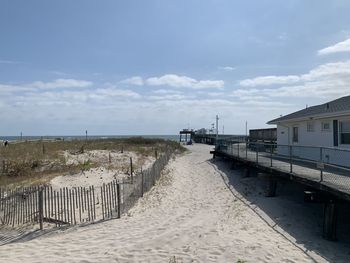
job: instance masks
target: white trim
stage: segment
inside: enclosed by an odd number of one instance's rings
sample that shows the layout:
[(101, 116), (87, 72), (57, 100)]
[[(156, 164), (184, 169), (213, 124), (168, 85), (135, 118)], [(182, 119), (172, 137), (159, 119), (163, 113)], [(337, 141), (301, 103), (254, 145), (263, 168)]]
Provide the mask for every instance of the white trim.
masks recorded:
[(346, 116), (350, 116), (350, 111), (348, 110), (346, 111), (341, 111), (330, 113), (320, 114), (307, 116), (298, 118), (294, 118), (278, 121), (270, 122), (272, 121), (266, 123), (268, 124), (278, 124), (283, 123), (304, 121), (311, 120), (315, 120), (329, 118)]

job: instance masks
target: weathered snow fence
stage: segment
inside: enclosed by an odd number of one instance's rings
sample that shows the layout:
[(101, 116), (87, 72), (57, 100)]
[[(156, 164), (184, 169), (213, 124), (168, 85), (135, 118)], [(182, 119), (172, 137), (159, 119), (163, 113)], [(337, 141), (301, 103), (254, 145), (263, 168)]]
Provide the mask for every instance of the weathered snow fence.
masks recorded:
[(121, 214), (127, 212), (144, 193), (151, 189), (151, 188), (159, 178), (162, 170), (168, 162), (173, 152), (167, 151), (157, 159), (149, 169), (136, 172), (133, 169), (132, 159), (130, 157), (130, 177), (122, 180), (114, 180), (99, 187), (92, 186), (54, 189), (50, 186), (42, 186), (24, 187), (12, 190), (0, 188), (0, 226), (16, 227), (27, 225), (39, 224), (40, 229), (56, 226), (73, 225), (84, 223), (91, 223), (112, 218), (120, 218)]

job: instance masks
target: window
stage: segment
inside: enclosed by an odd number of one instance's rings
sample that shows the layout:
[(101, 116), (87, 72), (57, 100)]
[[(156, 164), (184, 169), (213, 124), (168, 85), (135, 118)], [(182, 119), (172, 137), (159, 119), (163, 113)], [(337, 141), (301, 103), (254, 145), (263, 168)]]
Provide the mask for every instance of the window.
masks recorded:
[(350, 144), (350, 121), (346, 121), (348, 122), (340, 122), (340, 143), (343, 144)]
[(314, 132), (314, 123), (312, 122), (307, 122), (307, 132)]
[(322, 122), (322, 131), (330, 131), (330, 123), (328, 122)]
[(298, 141), (298, 127), (293, 127), (293, 139), (292, 137), (293, 142), (297, 143)]

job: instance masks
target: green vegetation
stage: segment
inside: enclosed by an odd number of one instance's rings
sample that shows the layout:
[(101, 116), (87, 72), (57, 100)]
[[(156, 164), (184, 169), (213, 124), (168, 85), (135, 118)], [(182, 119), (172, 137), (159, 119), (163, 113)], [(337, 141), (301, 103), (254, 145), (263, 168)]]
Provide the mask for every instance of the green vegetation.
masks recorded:
[(179, 143), (172, 141), (167, 141), (160, 139), (148, 139), (140, 137), (130, 137), (132, 138), (114, 139), (106, 139), (82, 141), (78, 140), (68, 141), (29, 141), (14, 143), (10, 143), (9, 147), (0, 147), (0, 186), (12, 184), (32, 184), (45, 182), (56, 176), (66, 172), (73, 173), (87, 170), (98, 165), (89, 160), (83, 162), (79, 164), (66, 164), (65, 152), (75, 155), (94, 150), (104, 150), (118, 152), (130, 151), (139, 155), (141, 159), (150, 156), (154, 157), (157, 151), (158, 156), (170, 148), (178, 154), (186, 150)]

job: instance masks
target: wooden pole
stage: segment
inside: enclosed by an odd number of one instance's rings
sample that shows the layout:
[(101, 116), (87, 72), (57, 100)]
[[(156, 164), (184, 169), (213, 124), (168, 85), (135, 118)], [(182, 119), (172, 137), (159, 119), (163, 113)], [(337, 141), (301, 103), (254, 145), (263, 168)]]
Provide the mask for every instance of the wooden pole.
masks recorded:
[(117, 213), (118, 209), (117, 196), (117, 182), (115, 179), (113, 182), (114, 196), (115, 210)]
[(88, 219), (88, 221), (91, 221), (91, 215), (90, 206), (89, 193), (89, 189), (86, 191), (84, 191), (86, 203), (87, 203)]
[(73, 208), (73, 212), (74, 222), (72, 219), (72, 223), (76, 224), (76, 210), (75, 212), (76, 208), (76, 188), (73, 188), (72, 191), (72, 196)]
[(102, 215), (103, 221), (104, 219), (104, 212), (103, 197), (103, 187), (102, 186), (100, 187), (101, 193), (101, 201)]
[(113, 198), (112, 200), (111, 189), (111, 183), (108, 184), (109, 199), (109, 205), (110, 213), (110, 217), (112, 217), (112, 202)]
[[(53, 192), (54, 202), (54, 217), (57, 223), (57, 218), (58, 220), (57, 215), (57, 210), (58, 212), (57, 207), (57, 198), (56, 191)], [(51, 189), (52, 191), (52, 188)], [(57, 227), (57, 224), (56, 225)]]
[(61, 211), (62, 207), (62, 189), (60, 189), (59, 193), (57, 190), (57, 202), (58, 208), (57, 213), (57, 217), (60, 221), (64, 221), (62, 219), (62, 215)]
[(81, 212), (82, 214), (81, 207), (82, 209), (81, 200), (80, 188), (78, 186), (78, 196), (77, 196), (79, 200), (78, 204), (79, 206), (79, 220), (80, 224), (82, 221)]
[(38, 196), (39, 204), (38, 202), (39, 209), (38, 209), (39, 214), (39, 218), (40, 230), (43, 230), (43, 215), (44, 211), (43, 206), (43, 188), (40, 187), (39, 191), (38, 192)]
[(143, 197), (144, 193), (144, 175), (142, 169), (142, 165), (141, 168), (141, 197)]
[(51, 216), (54, 216), (54, 212), (56, 215), (56, 211), (54, 211), (53, 207), (54, 209), (54, 199), (52, 186), (50, 186), (50, 197), (51, 205), (51, 209), (52, 213), (51, 211)]
[(132, 157), (130, 157), (130, 171), (131, 179), (131, 183), (133, 183), (133, 168)]
[(93, 219), (96, 220), (96, 210), (95, 195), (94, 186), (92, 186), (92, 190), (93, 200), (93, 211), (94, 215), (93, 213)]
[(121, 194), (120, 189), (120, 185), (118, 182), (117, 187), (117, 195), (118, 211), (117, 218), (120, 218), (121, 216)]
[(73, 190), (69, 189), (69, 193), (70, 205), (70, 220), (71, 224), (74, 224), (73, 215), (73, 204), (72, 195), (72, 191)]

